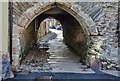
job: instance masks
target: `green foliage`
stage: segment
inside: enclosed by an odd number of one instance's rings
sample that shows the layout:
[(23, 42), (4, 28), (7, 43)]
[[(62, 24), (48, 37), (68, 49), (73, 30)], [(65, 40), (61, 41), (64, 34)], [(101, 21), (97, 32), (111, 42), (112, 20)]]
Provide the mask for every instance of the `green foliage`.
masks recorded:
[(23, 49), (21, 49), (21, 52), (19, 56), (20, 61), (20, 65), (22, 61), (25, 57), (25, 50)]
[(90, 65), (91, 57), (91, 55), (87, 54), (86, 61), (87, 65)]

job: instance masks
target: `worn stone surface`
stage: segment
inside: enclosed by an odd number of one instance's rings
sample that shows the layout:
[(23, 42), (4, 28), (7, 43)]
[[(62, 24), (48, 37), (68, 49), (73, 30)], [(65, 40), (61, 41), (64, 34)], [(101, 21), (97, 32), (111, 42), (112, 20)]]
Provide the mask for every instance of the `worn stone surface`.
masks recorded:
[(25, 29), (15, 24), (13, 26), (13, 36), (17, 34), (19, 35), (19, 34)]
[(20, 45), (20, 43), (19, 39), (15, 38), (14, 37), (12, 41), (14, 42), (11, 42), (15, 45)]
[(16, 67), (20, 64), (19, 53), (20, 52), (15, 52), (17, 53), (13, 53), (12, 58), (13, 56), (12, 60), (13, 58), (13, 65), (11, 66), (15, 67), (16, 70)]
[[(117, 26), (117, 21), (118, 23), (117, 16), (118, 16), (117, 11), (118, 4), (116, 3), (90, 3), (92, 4), (88, 3), (81, 3), (82, 9), (86, 14), (90, 15), (90, 16), (93, 20), (95, 24), (94, 26), (98, 28), (98, 30), (97, 30), (99, 34), (103, 35), (104, 36), (100, 36), (92, 37), (92, 43), (93, 41), (92, 45), (91, 50), (93, 54), (96, 54), (105, 58), (108, 60), (113, 60), (117, 62), (118, 60), (117, 61), (118, 57), (117, 58), (118, 54), (118, 38), (116, 33), (117, 29), (116, 30)], [(95, 18), (91, 15), (93, 14), (95, 14), (93, 13), (98, 14), (96, 18), (94, 19)], [(102, 10), (97, 11), (99, 12), (94, 12), (95, 10), (100, 8), (101, 6)], [(90, 28), (90, 30), (93, 30), (92, 33), (94, 33), (94, 30), (95, 29)], [(91, 7), (86, 7), (89, 6)]]
[[(19, 58), (18, 58), (20, 62), (25, 58), (25, 54), (27, 54), (31, 48), (33, 48), (36, 44), (37, 39), (36, 41), (37, 36), (36, 32), (34, 28), (35, 24), (34, 26), (35, 22), (34, 20), (29, 26), (29, 27), (22, 32), (19, 36), (20, 36), (19, 39), (20, 43), (19, 47), (20, 46)], [(32, 39), (33, 39), (33, 40), (32, 41)]]
[(35, 14), (33, 10), (34, 9), (28, 8), (30, 9), (26, 9), (28, 10), (24, 13), (22, 14), (28, 19), (32, 19), (32, 16), (33, 18)]
[(19, 20), (19, 22), (18, 22), (21, 27), (23, 27), (27, 24), (28, 20), (25, 16), (22, 16)]
[[(49, 35), (44, 37), (42, 40), (43, 41), (47, 41), (46, 42), (48, 46), (49, 47), (47, 51), (45, 50), (47, 49), (40, 48), (41, 46), (33, 48), (27, 55), (25, 59), (23, 61), (21, 65), (18, 69), (19, 73), (22, 73), (27, 74), (31, 72), (65, 72), (72, 73), (70, 72), (77, 73), (93, 73), (95, 72), (91, 69), (87, 67), (89, 66), (83, 65), (81, 65), (83, 64), (78, 61), (80, 60), (78, 55), (77, 55), (71, 51), (69, 49), (63, 42), (62, 32), (61, 30), (49, 29), (53, 32), (58, 35), (55, 38), (54, 35), (55, 34), (49, 34)], [(41, 42), (41, 41), (39, 42), (40, 44)], [(54, 38), (52, 38), (53, 36)]]
[(26, 57), (23, 61), (22, 59), (22, 63), (17, 69), (18, 72), (19, 70), (19, 73), (24, 73), (24, 70), (26, 73), (33, 72), (39, 72), (43, 71), (47, 69), (47, 67), (43, 67), (43, 64), (44, 66), (46, 62), (47, 63), (48, 56), (49, 54), (44, 50), (38, 48), (40, 47), (36, 47), (34, 48), (29, 52), (28, 52)]

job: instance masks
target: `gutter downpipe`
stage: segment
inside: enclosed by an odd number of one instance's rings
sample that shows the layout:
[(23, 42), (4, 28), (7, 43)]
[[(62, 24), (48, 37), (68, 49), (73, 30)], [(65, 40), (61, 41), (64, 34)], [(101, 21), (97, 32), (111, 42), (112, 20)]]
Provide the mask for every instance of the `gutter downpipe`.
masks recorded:
[(10, 54), (10, 63), (12, 66), (12, 60), (13, 62), (12, 57), (12, 38), (13, 26), (13, 4), (12, 0), (10, 0), (9, 4), (10, 12), (9, 20), (10, 22), (10, 29), (9, 33), (10, 35), (10, 52), (9, 50)]

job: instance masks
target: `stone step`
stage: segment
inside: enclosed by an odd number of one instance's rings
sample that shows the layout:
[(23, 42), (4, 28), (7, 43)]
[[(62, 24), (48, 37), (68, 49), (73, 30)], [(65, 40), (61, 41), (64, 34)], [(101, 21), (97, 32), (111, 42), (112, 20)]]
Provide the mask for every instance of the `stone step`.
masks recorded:
[(71, 73), (84, 73), (87, 74), (85, 73), (90, 74), (96, 73), (91, 69), (86, 69), (86, 70), (78, 68), (70, 68), (72, 67), (68, 68), (62, 68), (58, 67), (60, 68), (53, 68), (51, 72), (58, 72)]
[(59, 57), (55, 56), (50, 56), (49, 59), (70, 59), (70, 57), (66, 57), (58, 56)]
[(49, 53), (50, 57), (68, 57), (68, 53), (69, 54), (69, 57), (72, 58), (78, 58), (76, 59), (80, 58), (74, 54), (69, 53), (70, 52), (66, 53), (61, 53), (63, 52), (59, 53)]
[[(70, 51), (67, 47), (63, 42), (58, 40), (59, 38), (60, 40), (59, 35), (56, 36), (58, 37), (48, 42), (49, 44), (49, 50), (46, 51), (49, 53), (49, 59), (46, 60), (49, 61), (45, 64), (44, 64), (44, 71), (57, 72), (64, 72), (77, 73), (81, 73), (83, 70), (83, 72), (88, 70), (85, 68), (88, 66), (83, 66), (82, 63), (79, 63), (79, 57)], [(90, 73), (94, 73), (92, 72), (94, 71), (90, 70), (89, 69)], [(47, 70), (45, 67), (49, 67)]]
[(58, 65), (69, 66), (67, 65), (74, 66), (85, 66), (81, 64), (83, 63), (74, 63), (62, 62), (48, 62), (51, 66), (53, 64), (54, 66), (54, 64)]
[(49, 61), (46, 63), (51, 64), (59, 64), (57, 63), (62, 64), (73, 64), (74, 63), (75, 65), (79, 65), (77, 64), (82, 65), (82, 63), (70, 62), (55, 62), (57, 61), (53, 62)]
[(62, 58), (57, 58), (59, 59), (47, 59), (48, 62), (69, 62), (67, 63), (71, 62), (75, 62), (79, 63), (79, 60), (75, 59), (68, 59), (64, 58), (66, 59)]
[(61, 64), (63, 63), (57, 64), (58, 63), (54, 64), (50, 64), (50, 67), (53, 68), (77, 68), (81, 69), (79, 68), (83, 69), (85, 69), (81, 67), (83, 66), (81, 64), (77, 64), (77, 65), (73, 63), (72, 65), (72, 63), (70, 64), (65, 63), (67, 64)]

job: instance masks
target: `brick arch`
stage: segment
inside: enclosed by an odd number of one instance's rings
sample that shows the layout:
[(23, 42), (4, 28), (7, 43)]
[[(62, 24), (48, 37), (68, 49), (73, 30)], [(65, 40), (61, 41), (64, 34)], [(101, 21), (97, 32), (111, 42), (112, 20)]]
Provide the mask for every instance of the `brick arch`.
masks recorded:
[(85, 35), (88, 37), (89, 33), (89, 28), (88, 30), (89, 26), (88, 28), (89, 24), (86, 23), (85, 20), (81, 15), (80, 13), (79, 15), (80, 11), (78, 10), (73, 6), (72, 6), (69, 4), (61, 2), (51, 2), (49, 3), (48, 3), (42, 6), (38, 6), (36, 5), (31, 8), (30, 8), (24, 12), (21, 16), (21, 17), (18, 22), (18, 25), (26, 29), (33, 20), (38, 16), (46, 11), (51, 9), (57, 6), (59, 8), (67, 12), (73, 16), (79, 23), (81, 26), (83, 30)]

